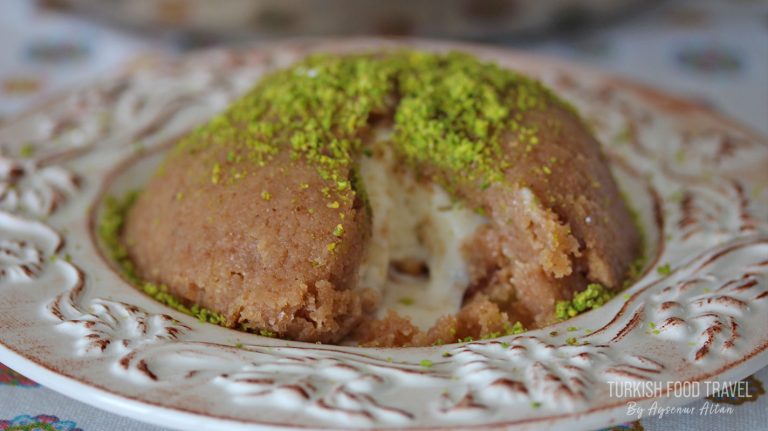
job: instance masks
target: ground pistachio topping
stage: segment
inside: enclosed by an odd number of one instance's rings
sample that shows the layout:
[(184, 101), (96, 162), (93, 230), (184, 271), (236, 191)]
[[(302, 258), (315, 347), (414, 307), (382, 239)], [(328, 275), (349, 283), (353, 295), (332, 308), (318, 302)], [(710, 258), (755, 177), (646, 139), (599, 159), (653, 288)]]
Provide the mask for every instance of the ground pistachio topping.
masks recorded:
[[(365, 190), (356, 172), (355, 161), (359, 155), (374, 155), (364, 144), (366, 133), (378, 118), (384, 117), (392, 122), (391, 145), (396, 154), (413, 167), (427, 166), (438, 174), (433, 178), (451, 193), (459, 183), (473, 184), (482, 189), (509, 181), (504, 175), (508, 168), (534, 150), (539, 143), (538, 128), (526, 115), (555, 105), (575, 113), (573, 108), (536, 80), (458, 52), (443, 54), (399, 50), (388, 52), (349, 55), (315, 54), (290, 67), (267, 75), (251, 90), (224, 111), (183, 138), (176, 147), (175, 154), (192, 153), (223, 154), (227, 157), (210, 157), (210, 165), (206, 165), (205, 181), (216, 186), (226, 187), (266, 164), (281, 151), (288, 151), (293, 160), (306, 160), (325, 182), (321, 190), (328, 208), (337, 209), (354, 197), (365, 199)], [(122, 199), (108, 198), (98, 231), (110, 254), (130, 280), (159, 301), (207, 322), (225, 324), (225, 317), (197, 306), (187, 306), (169, 293), (166, 286), (147, 283), (139, 278), (120, 237), (126, 214), (138, 195), (134, 191)], [(563, 320), (604, 304), (615, 294), (600, 284), (590, 284), (570, 300), (556, 303), (556, 318)], [(334, 253), (345, 234), (344, 225), (339, 222), (332, 231), (334, 239), (326, 245), (327, 252)], [(541, 175), (551, 176), (568, 166), (553, 159), (537, 168)], [(486, 334), (482, 339), (517, 334), (526, 330), (518, 322), (499, 333)], [(638, 274), (645, 260), (642, 256), (631, 266), (630, 276)], [(260, 191), (261, 200), (269, 201), (274, 197), (268, 190)], [(176, 201), (184, 199), (184, 191), (178, 191)], [(297, 189), (306, 190), (310, 185), (302, 182)]]
[(138, 197), (140, 192), (137, 190), (126, 193), (123, 197), (108, 196), (105, 201), (104, 209), (97, 227), (99, 236), (107, 250), (109, 256), (117, 265), (127, 279), (157, 301), (178, 311), (195, 317), (202, 322), (206, 322), (225, 326), (226, 320), (224, 316), (196, 304), (189, 306), (177, 297), (170, 293), (168, 287), (163, 284), (157, 284), (145, 281), (136, 272), (135, 267), (129, 256), (121, 238), (121, 234), (128, 212)]
[(629, 211), (632, 221), (636, 228), (640, 238), (639, 251), (637, 256), (630, 264), (622, 288), (625, 289), (635, 282), (642, 273), (648, 261), (648, 254), (647, 233), (640, 214), (638, 210), (631, 203), (631, 201), (625, 193), (621, 193), (621, 197)]
[(30, 158), (35, 154), (36, 150), (36, 148), (31, 144), (25, 144), (20, 148), (19, 153), (19, 155), (23, 158)]
[[(574, 317), (586, 311), (599, 307), (603, 305), (615, 296), (618, 292), (607, 288), (599, 283), (590, 283), (583, 291), (576, 293), (570, 301), (557, 301), (555, 309), (555, 317), (560, 321), (566, 320)], [(626, 273), (626, 277), (620, 289), (628, 288), (641, 274), (646, 265), (647, 261), (646, 233), (639, 214), (636, 209), (631, 206), (627, 195), (621, 195), (628, 208), (634, 224), (637, 228), (640, 235), (640, 250), (637, 256), (630, 264)], [(624, 299), (628, 299), (630, 296), (625, 294)], [(571, 331), (575, 327), (569, 327), (568, 330)], [(662, 270), (660, 267), (656, 270)]]
[(666, 276), (670, 275), (672, 271), (671, 264), (667, 263), (657, 267), (657, 272), (659, 275)]
[[(539, 82), (491, 63), (482, 62), (470, 55), (457, 52), (441, 54), (402, 50), (397, 51), (350, 55), (315, 54), (289, 68), (272, 73), (225, 111), (198, 128), (179, 143), (178, 151), (196, 152), (223, 146), (227, 155), (225, 163), (221, 160), (212, 161), (210, 182), (227, 185), (256, 167), (264, 165), (279, 152), (287, 148), (294, 159), (303, 158), (310, 162), (338, 196), (347, 197), (354, 191), (347, 177), (357, 155), (366, 153), (360, 138), (377, 115), (391, 115), (394, 123), (393, 147), (399, 155), (411, 164), (425, 163), (443, 172), (448, 181), (469, 181), (484, 185), (502, 180), (504, 170), (521, 154), (531, 151), (538, 143), (537, 128), (526, 120), (525, 113), (555, 104), (573, 110)], [(502, 147), (500, 137), (505, 133), (512, 133), (518, 144), (515, 152)]]
[[(582, 312), (602, 306), (616, 295), (617, 293), (597, 283), (590, 283), (583, 291), (576, 293), (570, 301), (558, 301), (555, 308), (555, 315), (558, 320), (565, 320), (574, 317)], [(574, 331), (578, 329), (573, 327), (567, 330)]]
[[(494, 64), (481, 61), (467, 53), (453, 52), (442, 54), (406, 50), (348, 55), (314, 54), (290, 67), (268, 74), (253, 88), (224, 111), (183, 138), (176, 147), (176, 154), (199, 154), (209, 164), (206, 182), (223, 187), (234, 183), (269, 163), (272, 158), (287, 151), (292, 160), (302, 160), (314, 167), (325, 184), (321, 189), (328, 208), (337, 209), (343, 218), (343, 208), (356, 199), (366, 202), (365, 192), (355, 172), (356, 157), (370, 153), (364, 142), (371, 125), (381, 118), (392, 124), (391, 146), (396, 155), (418, 172), (428, 170), (435, 181), (453, 195), (461, 183), (485, 189), (490, 186), (525, 182), (525, 178), (506, 178), (505, 173), (539, 144), (538, 126), (528, 119), (528, 113), (557, 106), (575, 113), (575, 108), (558, 98), (540, 82)], [(551, 175), (560, 167), (553, 164), (537, 168), (543, 175)], [(334, 253), (339, 241), (327, 244), (327, 252)], [(269, 200), (271, 195), (262, 193), (262, 199)]]
[[(391, 146), (396, 155), (417, 172), (427, 170), (434, 181), (453, 194), (461, 183), (486, 189), (492, 184), (524, 183), (526, 178), (506, 178), (504, 173), (539, 145), (538, 126), (528, 119), (528, 113), (556, 106), (575, 113), (575, 108), (558, 98), (540, 82), (461, 52), (439, 54), (401, 49), (381, 52), (346, 55), (314, 54), (287, 68), (268, 74), (253, 88), (224, 111), (182, 138), (172, 156), (187, 153), (199, 155), (206, 165), (205, 181), (215, 186), (227, 187), (269, 163), (276, 155), (288, 153), (292, 160), (302, 160), (313, 166), (325, 184), (321, 188), (327, 208), (338, 209), (342, 219), (345, 207), (356, 198), (365, 203), (367, 195), (355, 172), (356, 158), (372, 151), (364, 143), (372, 125), (383, 119), (392, 126)], [(552, 163), (536, 168), (541, 175), (552, 175), (559, 167)], [(327, 252), (333, 253), (339, 245), (337, 241), (326, 245)], [(262, 199), (269, 201), (273, 195), (262, 192)], [(165, 172), (162, 165), (157, 174)]]

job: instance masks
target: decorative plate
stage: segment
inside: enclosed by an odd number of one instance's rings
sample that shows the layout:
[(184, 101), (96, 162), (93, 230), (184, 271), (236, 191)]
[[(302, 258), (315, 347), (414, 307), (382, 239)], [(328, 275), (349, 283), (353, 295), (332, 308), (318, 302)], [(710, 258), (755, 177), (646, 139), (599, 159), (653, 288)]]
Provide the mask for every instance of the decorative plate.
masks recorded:
[[(664, 387), (651, 398), (610, 397), (611, 382), (734, 381), (768, 365), (768, 146), (764, 139), (697, 106), (588, 69), (523, 54), (477, 46), (417, 41), (351, 39), (294, 41), (235, 51), (211, 51), (176, 59), (144, 60), (119, 76), (99, 81), (2, 126), (0, 135), (0, 360), (46, 386), (107, 410), (157, 424), (183, 429), (332, 428), (590, 429), (626, 422), (626, 403), (673, 405), (687, 402)], [(108, 262), (93, 230), (106, 197), (140, 186), (172, 139), (221, 109), (268, 70), (286, 65), (313, 50), (348, 52), (401, 45), (430, 50), (460, 49), (538, 77), (575, 104), (604, 144), (618, 180), (641, 216), (651, 259), (641, 279), (603, 307), (554, 326), (504, 338), (427, 348), (375, 349), (308, 344), (261, 337), (202, 323), (161, 305), (127, 284)]]

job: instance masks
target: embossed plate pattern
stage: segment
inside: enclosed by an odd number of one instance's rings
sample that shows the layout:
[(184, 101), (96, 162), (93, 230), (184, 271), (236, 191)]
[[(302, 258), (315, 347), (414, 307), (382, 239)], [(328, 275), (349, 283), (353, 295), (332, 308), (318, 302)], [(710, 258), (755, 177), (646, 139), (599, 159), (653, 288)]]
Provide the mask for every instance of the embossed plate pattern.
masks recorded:
[[(30, 377), (91, 404), (146, 421), (179, 428), (244, 430), (262, 427), (324, 428), (515, 429), (588, 429), (623, 422), (627, 399), (609, 397), (609, 382), (725, 381), (743, 377), (768, 364), (768, 146), (762, 137), (696, 106), (591, 70), (523, 54), (475, 46), (418, 41), (398, 42), (368, 39), (294, 41), (234, 51), (211, 51), (175, 59), (144, 60), (119, 76), (99, 81), (3, 125), (0, 135), (0, 359)], [(154, 302), (121, 279), (104, 257), (93, 230), (104, 196), (140, 186), (172, 139), (220, 110), (265, 72), (288, 64), (310, 51), (360, 51), (403, 44), (429, 50), (460, 49), (541, 78), (578, 107), (603, 144), (620, 183), (639, 213), (647, 234), (650, 262), (642, 278), (604, 307), (551, 327), (501, 339), (415, 349), (364, 349), (291, 342), (245, 334), (202, 323)], [(668, 405), (686, 402), (661, 390), (656, 399)]]

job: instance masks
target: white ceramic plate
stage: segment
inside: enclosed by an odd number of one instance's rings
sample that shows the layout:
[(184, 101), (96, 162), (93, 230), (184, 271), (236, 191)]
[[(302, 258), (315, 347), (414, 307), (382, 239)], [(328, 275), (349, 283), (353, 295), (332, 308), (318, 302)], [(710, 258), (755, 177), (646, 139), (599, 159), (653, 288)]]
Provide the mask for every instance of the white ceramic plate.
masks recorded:
[[(768, 364), (768, 146), (762, 138), (698, 107), (591, 70), (523, 54), (474, 46), (412, 41), (399, 43), (430, 50), (460, 49), (542, 78), (578, 107), (604, 144), (620, 183), (640, 213), (648, 237), (650, 262), (642, 279), (605, 306), (558, 325), (506, 338), (428, 348), (368, 349), (308, 344), (260, 337), (201, 323), (155, 302), (124, 282), (108, 263), (93, 231), (104, 196), (140, 186), (171, 139), (224, 107), (268, 69), (284, 66), (312, 50), (335, 51), (366, 50), (397, 44), (387, 40), (355, 39), (289, 42), (237, 51), (213, 51), (177, 59), (145, 60), (122, 75), (99, 81), (0, 127), (0, 337), (0, 360), (47, 386), (107, 410), (149, 422), (184, 429), (248, 429), (273, 426), (303, 428), (357, 428), (590, 429), (627, 421), (625, 404), (631, 399), (610, 397), (609, 382), (727, 381), (742, 378)], [(653, 397), (634, 401), (671, 405), (686, 402), (663, 389)]]

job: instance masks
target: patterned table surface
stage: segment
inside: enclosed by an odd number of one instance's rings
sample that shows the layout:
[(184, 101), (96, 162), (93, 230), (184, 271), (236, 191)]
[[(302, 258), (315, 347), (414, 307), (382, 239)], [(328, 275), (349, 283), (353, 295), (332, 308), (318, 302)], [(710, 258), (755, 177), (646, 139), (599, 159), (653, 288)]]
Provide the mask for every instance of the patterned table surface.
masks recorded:
[[(500, 41), (503, 45), (540, 52), (590, 64), (669, 91), (711, 107), (768, 135), (768, 0), (686, 0), (663, 2), (630, 17), (590, 32), (527, 42)], [(65, 89), (87, 82), (89, 78), (114, 70), (127, 61), (147, 52), (179, 52), (187, 43), (171, 38), (149, 39), (86, 20), (70, 13), (41, 8), (33, 2), (22, 0), (4, 0), (0, 7), (0, 121)], [(0, 430), (57, 430), (61, 431), (122, 430), (159, 430), (163, 429), (107, 413), (73, 400), (77, 394), (57, 394), (0, 364)], [(768, 367), (747, 379), (748, 397), (711, 397), (693, 404), (689, 410), (661, 416), (657, 414), (614, 428), (632, 430), (768, 430), (768, 396), (763, 388), (768, 384)]]

